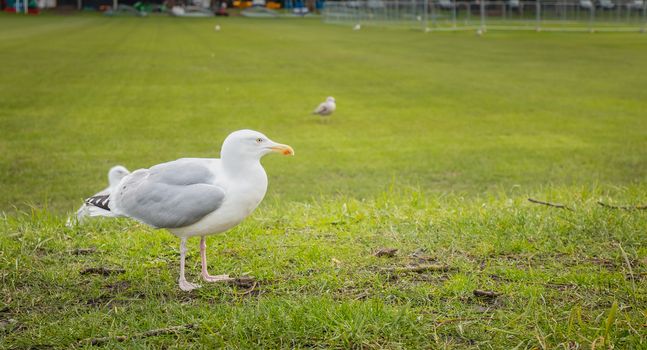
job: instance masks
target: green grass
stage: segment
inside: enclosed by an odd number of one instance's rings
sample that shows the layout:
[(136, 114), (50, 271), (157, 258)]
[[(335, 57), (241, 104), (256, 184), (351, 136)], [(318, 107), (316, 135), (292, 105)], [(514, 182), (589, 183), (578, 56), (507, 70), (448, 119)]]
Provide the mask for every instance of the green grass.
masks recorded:
[[(85, 347), (79, 339), (136, 334), (152, 329), (194, 323), (199, 327), (181, 333), (105, 342), (107, 348), (477, 348), (510, 349), (645, 348), (647, 316), (647, 219), (645, 211), (604, 209), (595, 202), (639, 205), (647, 203), (647, 95), (645, 35), (631, 33), (601, 34), (490, 32), (482, 38), (468, 32), (424, 34), (418, 31), (372, 28), (353, 33), (347, 26), (325, 25), (316, 20), (278, 20), (218, 19), (223, 31), (213, 32), (214, 20), (184, 20), (172, 18), (104, 18), (92, 15), (27, 17), (0, 15), (0, 206), (0, 348)], [(66, 215), (78, 206), (82, 198), (104, 187), (107, 168), (118, 163), (134, 169), (185, 156), (217, 156), (222, 139), (232, 130), (251, 127), (295, 148), (295, 158), (269, 157), (264, 161), (270, 180), (269, 195), (256, 213), (233, 231), (208, 239), (212, 273), (255, 276), (256, 286), (209, 285), (188, 294), (177, 289), (178, 240), (164, 231), (155, 231), (127, 220), (99, 221), (71, 229), (65, 226)], [(336, 97), (339, 109), (331, 123), (321, 124), (308, 112), (328, 94)], [(125, 269), (125, 273), (110, 276), (80, 275), (81, 269), (100, 266)], [(198, 279), (197, 241), (191, 241), (188, 261), (190, 280)], [(568, 204), (572, 211), (531, 204), (528, 197)], [(442, 271), (402, 272), (405, 267), (431, 265), (444, 267)], [(395, 257), (376, 257), (372, 254), (381, 247), (399, 248)], [(501, 293), (494, 300), (473, 296), (476, 288)], [(75, 248), (96, 248), (92, 254), (75, 255)]]
[[(70, 210), (83, 198), (105, 184), (106, 169), (117, 162), (133, 169), (185, 156), (217, 156), (222, 139), (232, 130), (247, 127), (260, 130), (278, 141), (291, 144), (298, 154), (294, 159), (269, 158), (265, 161), (272, 180), (269, 195), (291, 200), (308, 200), (320, 194), (338, 193), (369, 198), (392, 184), (420, 186), (424, 191), (482, 193), (492, 189), (554, 185), (604, 184), (623, 185), (644, 181), (647, 175), (645, 103), (647, 96), (645, 36), (635, 34), (491, 33), (483, 39), (470, 33), (427, 34), (397, 30), (371, 30), (352, 32), (349, 28), (299, 20), (263, 21), (236, 19), (221, 20), (223, 31), (213, 32), (214, 20), (181, 21), (173, 18), (128, 18), (64, 17), (22, 18), (4, 15), (0, 23), (1, 129), (1, 209), (23, 208), (26, 202), (58, 211)], [(321, 126), (308, 112), (327, 95), (335, 95), (340, 107), (333, 124)]]
[[(419, 193), (387, 193), (373, 201), (342, 200), (269, 205), (233, 232), (210, 239), (211, 270), (239, 275), (250, 273), (258, 279), (253, 291), (213, 284), (188, 294), (177, 289), (178, 240), (170, 235), (128, 222), (96, 224), (73, 229), (65, 228), (63, 219), (40, 212), (10, 217), (3, 227), (3, 291), (8, 297), (6, 314), (18, 322), (7, 326), (4, 344), (19, 347), (42, 345), (74, 347), (80, 339), (113, 335), (128, 335), (149, 329), (189, 323), (199, 323), (199, 329), (179, 335), (138, 339), (121, 344), (124, 348), (208, 346), (238, 348), (320, 347), (333, 348), (555, 348), (596, 343), (602, 347), (633, 348), (645, 347), (646, 274), (647, 221), (643, 212), (606, 210), (595, 204), (599, 192), (584, 189), (576, 191), (559, 190), (556, 198), (574, 200), (575, 212), (533, 206), (520, 197), (471, 200), (453, 196), (427, 198)], [(123, 267), (125, 274), (106, 277), (78, 275), (84, 267)], [(389, 269), (438, 263), (451, 269), (445, 272), (397, 273)], [(196, 240), (190, 248), (189, 265), (190, 279), (198, 279), (199, 259)], [(378, 258), (371, 255), (381, 247), (399, 248), (396, 258)], [(475, 288), (502, 293), (494, 301), (473, 296)], [(73, 255), (74, 248), (96, 247), (97, 253), (86, 255)], [(645, 193), (628, 191), (626, 200), (637, 200)], [(618, 307), (614, 317), (609, 316), (614, 305)]]

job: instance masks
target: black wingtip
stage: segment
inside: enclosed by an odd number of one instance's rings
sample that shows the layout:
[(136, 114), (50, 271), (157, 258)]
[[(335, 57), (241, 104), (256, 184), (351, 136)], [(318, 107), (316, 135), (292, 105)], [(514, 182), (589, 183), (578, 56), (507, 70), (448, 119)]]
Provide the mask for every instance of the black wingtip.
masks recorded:
[(87, 199), (85, 201), (86, 204), (101, 208), (102, 209), (110, 211), (109, 204), (109, 195), (97, 195), (99, 196), (94, 196)]

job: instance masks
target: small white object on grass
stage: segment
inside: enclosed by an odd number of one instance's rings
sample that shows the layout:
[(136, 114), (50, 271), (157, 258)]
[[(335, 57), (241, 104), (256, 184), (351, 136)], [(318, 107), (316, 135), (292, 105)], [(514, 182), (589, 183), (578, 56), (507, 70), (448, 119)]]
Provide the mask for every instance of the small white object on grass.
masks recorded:
[(221, 28), (219, 24), (216, 24), (214, 27), (214, 31), (216, 31), (216, 32), (221, 30)]
[(181, 239), (180, 246), (180, 266), (179, 287), (184, 291), (189, 291), (200, 286), (186, 280), (185, 273), (186, 242), (189, 237), (200, 236), (201, 276), (205, 282), (220, 282), (233, 280), (227, 275), (212, 276), (207, 272), (206, 249), (206, 236), (224, 232), (237, 225), (250, 215), (262, 200), (266, 192), (268, 183), (267, 175), (260, 161), (263, 156), (275, 152), (285, 155), (294, 155), (294, 151), (290, 146), (274, 142), (260, 132), (249, 130), (239, 130), (228, 135), (221, 148), (221, 158), (184, 158), (156, 165), (148, 169), (139, 169), (124, 177), (109, 195), (94, 196), (85, 200), (91, 210), (102, 210), (111, 214), (105, 216), (126, 217), (134, 219), (155, 228), (166, 229)]
[(357, 24), (353, 27), (354, 32), (355, 31), (357, 31), (361, 29), (361, 25), (359, 23)]
[[(126, 175), (131, 174), (124, 166), (118, 165), (111, 168), (108, 173), (108, 187), (97, 193), (93, 196), (98, 196), (109, 195), (111, 192)], [(94, 215), (90, 211), (88, 205), (84, 203), (76, 212), (76, 223), (82, 224), (88, 216), (108, 216), (109, 212), (105, 211), (101, 215), (101, 209), (94, 210)], [(74, 218), (70, 217), (67, 221), (67, 226), (70, 227), (74, 224)]]
[(328, 97), (327, 97), (326, 101), (322, 102), (313, 112), (313, 113), (322, 117), (327, 117), (331, 115), (336, 109), (336, 101), (334, 97), (330, 96)]
[(477, 28), (476, 35), (481, 36), (483, 35), (483, 30), (479, 28), (478, 30)]

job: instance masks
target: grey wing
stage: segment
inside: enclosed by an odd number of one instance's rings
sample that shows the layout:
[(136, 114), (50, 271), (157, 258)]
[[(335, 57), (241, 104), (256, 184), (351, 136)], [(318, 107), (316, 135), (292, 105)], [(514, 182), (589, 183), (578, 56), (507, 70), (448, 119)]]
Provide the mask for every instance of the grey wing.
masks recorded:
[(214, 159), (188, 158), (183, 158), (177, 160), (156, 165), (150, 168), (150, 176), (156, 181), (177, 185), (186, 185), (204, 183), (212, 183), (216, 175), (212, 172), (211, 167), (216, 160)]
[(323, 103), (319, 105), (313, 112), (313, 114), (319, 114), (325, 109), (325, 105)]
[(177, 161), (161, 164), (148, 169), (142, 169), (132, 173), (121, 181), (118, 189), (111, 195), (111, 209), (118, 213), (138, 220), (158, 228), (176, 228), (190, 225), (198, 221), (221, 206), (225, 197), (225, 190), (213, 184), (214, 174), (207, 165), (209, 160), (191, 159), (182, 159)]

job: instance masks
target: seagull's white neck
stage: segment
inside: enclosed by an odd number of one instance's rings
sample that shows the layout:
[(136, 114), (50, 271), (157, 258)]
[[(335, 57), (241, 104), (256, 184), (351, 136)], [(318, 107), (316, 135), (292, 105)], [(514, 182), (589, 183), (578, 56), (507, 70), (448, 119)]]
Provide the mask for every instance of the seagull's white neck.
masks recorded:
[(221, 157), (222, 167), (228, 183), (228, 192), (236, 194), (230, 199), (244, 209), (245, 215), (251, 213), (263, 199), (267, 190), (268, 183), (268, 179), (265, 171), (261, 164), (259, 159), (251, 159), (244, 157)]
[(222, 156), (221, 158), (223, 166), (225, 170), (232, 173), (236, 173), (250, 169), (260, 165), (260, 161), (255, 159), (247, 159), (240, 157), (230, 157)]
[(240, 180), (259, 181), (266, 182), (266, 174), (264, 169), (261, 164), (259, 159), (244, 157), (228, 157), (224, 155), (221, 158), (222, 164), (222, 168), (229, 177)]

